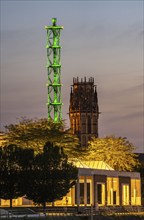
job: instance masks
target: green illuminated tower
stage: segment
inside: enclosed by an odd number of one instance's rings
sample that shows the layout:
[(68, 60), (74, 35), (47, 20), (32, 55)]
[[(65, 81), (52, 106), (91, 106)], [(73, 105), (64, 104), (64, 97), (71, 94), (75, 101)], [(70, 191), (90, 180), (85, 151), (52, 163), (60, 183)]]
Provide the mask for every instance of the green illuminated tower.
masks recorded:
[(57, 26), (56, 24), (57, 20), (56, 18), (52, 18), (52, 26), (45, 26), (45, 28), (47, 31), (47, 40), (46, 44), (47, 52), (47, 66), (48, 81), (47, 85), (48, 91), (47, 103), (48, 107), (48, 120), (52, 118), (54, 122), (58, 122), (62, 120), (62, 114), (61, 109), (62, 105), (61, 94), (61, 72), (60, 53), (61, 49), (60, 42), (60, 32), (63, 27), (61, 26)]

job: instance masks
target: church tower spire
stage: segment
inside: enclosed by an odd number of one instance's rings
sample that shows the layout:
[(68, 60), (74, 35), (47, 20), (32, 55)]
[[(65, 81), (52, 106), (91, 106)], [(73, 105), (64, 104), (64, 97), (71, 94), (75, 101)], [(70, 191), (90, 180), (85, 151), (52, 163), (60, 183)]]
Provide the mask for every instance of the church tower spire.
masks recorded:
[(97, 93), (96, 87), (94, 84), (94, 78), (89, 78), (87, 82), (86, 77), (84, 77), (80, 82), (78, 76), (77, 78), (73, 78), (73, 84), (71, 89), (70, 98), (69, 114), (70, 120), (70, 126), (74, 135), (75, 133), (79, 138), (81, 147), (87, 147), (87, 144), (91, 137), (98, 137), (98, 123), (99, 111)]

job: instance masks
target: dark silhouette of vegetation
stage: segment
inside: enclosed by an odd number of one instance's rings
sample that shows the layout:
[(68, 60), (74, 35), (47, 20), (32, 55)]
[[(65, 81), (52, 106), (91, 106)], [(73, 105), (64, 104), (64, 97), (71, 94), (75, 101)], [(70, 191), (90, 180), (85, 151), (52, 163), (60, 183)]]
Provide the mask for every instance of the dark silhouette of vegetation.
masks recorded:
[(60, 199), (67, 194), (70, 188), (74, 185), (77, 178), (78, 171), (75, 166), (68, 162), (68, 159), (62, 148), (53, 145), (52, 143), (48, 142), (44, 147), (43, 152), (34, 155), (34, 149), (24, 148), (18, 147), (17, 145), (13, 144), (6, 146), (0, 148), (0, 198), (7, 200), (10, 200), (10, 207), (12, 207), (12, 200), (22, 196), (26, 195), (28, 199), (33, 200), (35, 203), (42, 204), (45, 209), (46, 202), (53, 202)]
[(35, 158), (33, 165), (32, 173), (32, 177), (30, 180), (31, 186), (33, 190), (30, 189), (26, 194), (27, 198), (34, 201), (36, 203), (42, 204), (45, 210), (46, 202), (53, 202), (60, 199), (68, 193), (70, 188), (74, 185), (77, 179), (78, 169), (70, 163), (69, 164), (67, 156), (64, 154), (63, 149), (56, 146), (52, 146), (54, 145), (48, 141), (44, 147), (43, 152), (36, 155)]
[(28, 187), (27, 182), (29, 173), (30, 165), (33, 159), (33, 150), (29, 149), (23, 149), (13, 144), (6, 146), (0, 148), (0, 198), (7, 200), (10, 200), (10, 207), (12, 207), (12, 199), (15, 199), (24, 195), (27, 188)]

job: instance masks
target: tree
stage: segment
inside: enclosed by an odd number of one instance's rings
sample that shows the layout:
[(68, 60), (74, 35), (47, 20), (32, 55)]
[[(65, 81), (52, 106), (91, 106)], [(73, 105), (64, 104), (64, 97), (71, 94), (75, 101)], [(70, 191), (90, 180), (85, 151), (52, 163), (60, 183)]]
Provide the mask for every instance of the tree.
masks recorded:
[(60, 199), (68, 193), (70, 188), (74, 185), (77, 178), (78, 171), (76, 167), (70, 163), (68, 163), (68, 159), (67, 157), (63, 152), (62, 148), (56, 147), (58, 146), (53, 146), (53, 144), (49, 142), (47, 142), (42, 152), (36, 155), (35, 158), (32, 173), (33, 171), (32, 177), (30, 181), (31, 183), (32, 190), (27, 191), (26, 195), (28, 199), (32, 200), (36, 203), (42, 204), (45, 210), (46, 202), (53, 202)]
[(74, 156), (74, 154), (78, 145), (78, 138), (74, 135), (72, 134), (70, 130), (65, 128), (65, 125), (63, 121), (62, 122), (54, 123), (51, 119), (51, 121), (44, 118), (45, 119), (22, 119), (19, 123), (15, 124), (11, 124), (7, 126), (6, 127), (7, 132), (5, 133), (4, 142), (5, 140), (7, 144), (17, 144), (23, 147), (32, 148), (34, 148), (36, 152), (38, 152), (42, 151), (43, 147), (48, 141), (53, 143), (58, 146), (62, 146), (64, 149), (65, 153), (69, 154), (70, 156)]
[(23, 149), (13, 144), (6, 146), (0, 148), (0, 198), (7, 200), (10, 200), (10, 207), (12, 207), (12, 199), (15, 199), (24, 195), (26, 190), (27, 190), (27, 181), (29, 177), (29, 174), (30, 164), (33, 159), (33, 154), (34, 156), (33, 150), (29, 149)]
[(134, 147), (124, 136), (124, 138), (120, 137), (110, 136), (109, 137), (101, 138), (93, 138), (90, 142), (89, 140), (89, 145), (87, 150), (87, 154), (86, 158), (84, 155), (84, 159), (87, 160), (100, 160), (105, 162), (110, 165), (110, 166), (116, 170), (131, 171), (135, 168), (134, 167), (138, 165), (138, 161), (136, 158), (137, 156), (133, 152), (135, 148)]

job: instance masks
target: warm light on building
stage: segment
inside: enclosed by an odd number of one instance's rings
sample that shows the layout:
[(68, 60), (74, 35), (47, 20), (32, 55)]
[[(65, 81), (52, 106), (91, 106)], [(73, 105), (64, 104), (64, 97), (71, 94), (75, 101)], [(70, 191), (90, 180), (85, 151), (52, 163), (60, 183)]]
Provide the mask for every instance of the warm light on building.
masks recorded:
[(87, 144), (89, 140), (93, 137), (98, 137), (98, 125), (99, 111), (97, 94), (96, 85), (94, 85), (94, 78), (90, 77), (87, 81), (86, 77), (83, 79), (79, 80), (79, 78), (73, 78), (73, 84), (71, 89), (70, 98), (69, 114), (70, 120), (70, 126), (73, 133), (77, 135), (80, 141), (80, 146), (84, 148), (87, 147)]
[[(107, 164), (102, 161), (85, 161), (83, 162), (76, 159), (72, 161), (78, 168), (78, 180), (75, 186), (72, 187), (67, 195), (61, 200), (55, 202), (54, 205), (57, 206), (91, 206), (91, 205), (95, 206), (97, 202), (99, 206), (128, 206), (130, 205), (137, 206), (141, 205), (141, 190), (140, 192), (141, 187), (140, 174), (136, 172), (115, 171)], [(28, 200), (24, 198), (13, 199), (13, 206), (34, 206), (33, 202)], [(9, 206), (9, 200), (1, 200), (1, 206)], [(51, 203), (47, 205), (52, 205)]]

